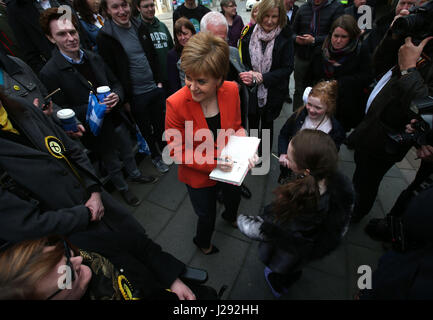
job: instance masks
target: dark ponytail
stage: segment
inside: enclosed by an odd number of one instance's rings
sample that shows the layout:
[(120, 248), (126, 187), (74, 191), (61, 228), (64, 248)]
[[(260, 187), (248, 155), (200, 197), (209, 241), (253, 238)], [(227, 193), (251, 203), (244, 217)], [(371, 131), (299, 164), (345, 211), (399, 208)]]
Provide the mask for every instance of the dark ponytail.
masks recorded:
[(291, 141), (293, 153), (293, 159), (300, 170), (304, 170), (304, 173), (300, 174), (297, 179), (277, 188), (274, 192), (277, 197), (274, 203), (273, 209), (276, 219), (282, 222), (285, 222), (296, 216), (308, 213), (314, 213), (317, 209), (318, 203), (320, 198), (319, 181), (328, 179), (337, 170), (338, 153), (334, 142), (330, 136), (322, 131), (306, 129), (297, 133)]

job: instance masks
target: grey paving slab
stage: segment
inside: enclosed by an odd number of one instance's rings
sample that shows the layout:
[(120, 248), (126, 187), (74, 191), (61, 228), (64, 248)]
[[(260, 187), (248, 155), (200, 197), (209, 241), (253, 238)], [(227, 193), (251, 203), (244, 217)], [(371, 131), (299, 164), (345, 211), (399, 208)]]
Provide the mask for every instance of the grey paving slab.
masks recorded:
[(364, 231), (365, 226), (367, 225), (370, 219), (377, 218), (382, 218), (386, 215), (383, 211), (381, 206), (378, 201), (376, 201), (370, 213), (363, 219), (359, 223), (350, 225), (344, 240), (344, 242), (350, 243), (350, 244), (368, 248), (375, 251), (379, 252), (383, 251), (382, 243), (374, 240), (369, 237)]
[(340, 172), (344, 174), (350, 179), (352, 179), (356, 166), (354, 162), (348, 161), (344, 161), (340, 160), (339, 162), (338, 160), (338, 168)]
[(177, 165), (173, 164), (170, 168), (170, 171), (160, 177), (160, 181), (153, 190), (149, 194), (146, 199), (167, 209), (175, 211), (180, 205), (186, 196), (187, 192), (186, 186), (178, 180), (177, 171)]
[(145, 200), (143, 200), (142, 204), (135, 210), (133, 214), (134, 216), (144, 228), (151, 239), (155, 239), (156, 237), (166, 225), (171, 218), (173, 217), (174, 213), (168, 210)]
[(400, 169), (401, 172), (403, 177), (404, 177), (405, 182), (409, 184), (412, 183), (415, 178), (417, 171), (413, 169)]
[(305, 268), (301, 277), (298, 281), (294, 283), (287, 294), (282, 298), (289, 300), (342, 300), (350, 298), (347, 292), (347, 284), (345, 278), (339, 277), (311, 268)]
[(341, 277), (346, 277), (347, 273), (346, 251), (344, 241), (334, 250), (329, 254), (321, 259), (316, 260), (308, 264), (307, 267), (336, 276)]
[(207, 284), (218, 289), (224, 284), (230, 286), (224, 295), (228, 296), (233, 288), (236, 279), (241, 271), (249, 247), (249, 243), (226, 235), (220, 232), (215, 232), (213, 239), (213, 243), (218, 247), (220, 251), (218, 254), (210, 255), (205, 255), (198, 251), (200, 250), (195, 248), (195, 254), (189, 264), (198, 267), (206, 269), (210, 275)]
[(226, 298), (234, 300), (271, 300), (275, 299), (271, 291), (264, 278), (264, 266), (258, 257), (258, 242), (254, 241), (249, 247), (244, 264), (234, 284), (229, 296)]
[(368, 248), (348, 244), (346, 247), (347, 249), (347, 259), (349, 267), (348, 272), (347, 281), (350, 297), (352, 297), (359, 291), (358, 286), (358, 280), (361, 275), (358, 271), (359, 267), (365, 265), (370, 267), (373, 272), (377, 267), (379, 258), (383, 255), (384, 251), (380, 252), (375, 251)]
[(156, 242), (166, 251), (172, 254), (185, 263), (189, 262), (194, 254), (196, 248), (192, 241), (196, 229), (197, 217), (194, 212), (191, 204), (189, 198), (186, 198), (176, 213), (159, 234), (156, 239)]
[(386, 175), (383, 179), (379, 188), (378, 195), (380, 202), (385, 213), (389, 212), (396, 200), (398, 196), (403, 190), (407, 188), (408, 184), (403, 178), (386, 177)]
[(341, 145), (339, 153), (339, 159), (345, 161), (353, 161), (354, 155), (354, 151), (347, 148), (347, 146), (343, 144), (344, 145)]

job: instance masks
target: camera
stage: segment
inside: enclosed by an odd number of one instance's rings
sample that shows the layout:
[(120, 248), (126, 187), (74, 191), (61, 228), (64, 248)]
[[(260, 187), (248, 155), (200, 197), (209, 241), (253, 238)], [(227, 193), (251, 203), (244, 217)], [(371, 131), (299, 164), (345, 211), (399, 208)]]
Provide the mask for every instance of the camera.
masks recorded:
[(409, 9), (409, 15), (398, 18), (393, 24), (392, 29), (393, 34), (398, 36), (403, 39), (409, 36), (412, 37), (414, 43), (419, 42), (425, 38), (433, 34), (433, 1), (425, 2), (422, 6), (416, 6)]
[(412, 133), (388, 133), (388, 136), (395, 142), (401, 145), (409, 145), (414, 146), (418, 148), (422, 145), (426, 145), (428, 144), (433, 145), (433, 131), (430, 126), (420, 115), (433, 115), (433, 96), (426, 96), (428, 97), (420, 98), (416, 99), (411, 102), (410, 111), (410, 118), (414, 118), (419, 120), (411, 125), (416, 130)]

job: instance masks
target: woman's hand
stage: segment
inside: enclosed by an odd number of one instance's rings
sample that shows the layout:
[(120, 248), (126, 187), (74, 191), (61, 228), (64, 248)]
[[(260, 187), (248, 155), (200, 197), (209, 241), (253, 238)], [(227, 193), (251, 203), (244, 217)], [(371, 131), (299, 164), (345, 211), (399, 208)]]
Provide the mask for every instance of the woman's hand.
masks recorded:
[(281, 154), (279, 158), (279, 163), (281, 166), (288, 167), (288, 163), (287, 154)]
[(178, 296), (179, 300), (196, 300), (196, 298), (194, 294), (189, 287), (184, 284), (180, 279), (176, 279), (171, 286), (170, 289), (173, 292)]
[(258, 162), (259, 158), (257, 154), (257, 152), (252, 158), (248, 159), (249, 164), (248, 167), (249, 170), (255, 167), (255, 164)]
[[(256, 84), (256, 83), (261, 84), (263, 81), (263, 77), (261, 73), (253, 71), (248, 71), (239, 73), (240, 80), (246, 85), (249, 86)], [(255, 80), (255, 84), (254, 82)]]
[(315, 42), (315, 38), (311, 35), (309, 34), (305, 34), (301, 36), (296, 36), (296, 40), (295, 40), (297, 44), (302, 45), (309, 45), (314, 43)]
[(234, 162), (230, 159), (233, 159), (229, 156), (225, 156), (221, 159), (223, 160), (217, 160), (217, 168), (225, 172), (229, 172), (232, 170)]

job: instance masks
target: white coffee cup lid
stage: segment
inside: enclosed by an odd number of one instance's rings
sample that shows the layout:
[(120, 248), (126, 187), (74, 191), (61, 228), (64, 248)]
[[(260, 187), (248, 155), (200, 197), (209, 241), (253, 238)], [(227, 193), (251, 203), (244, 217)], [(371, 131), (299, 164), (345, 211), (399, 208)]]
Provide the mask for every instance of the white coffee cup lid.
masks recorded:
[(68, 119), (75, 116), (75, 112), (71, 109), (62, 109), (57, 112), (57, 117), (60, 119)]
[(110, 92), (110, 90), (111, 90), (109, 86), (102, 86), (97, 88), (97, 93), (100, 94)]

